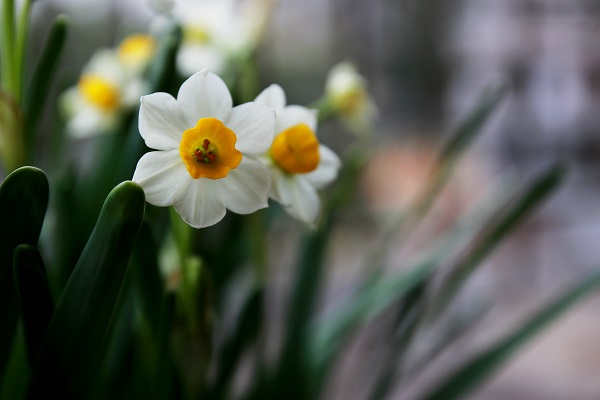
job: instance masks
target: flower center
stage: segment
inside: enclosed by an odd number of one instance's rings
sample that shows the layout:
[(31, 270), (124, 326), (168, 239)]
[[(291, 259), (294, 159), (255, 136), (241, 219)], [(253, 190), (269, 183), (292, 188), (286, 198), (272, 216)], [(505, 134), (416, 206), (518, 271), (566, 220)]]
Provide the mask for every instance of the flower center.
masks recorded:
[(242, 160), (242, 153), (234, 147), (238, 138), (233, 131), (225, 126), (221, 121), (215, 118), (203, 118), (198, 121), (196, 126), (183, 132), (182, 139), (180, 143), (179, 150), (180, 156), (184, 162), (187, 170), (191, 177), (195, 179), (203, 178), (218, 179), (226, 177), (231, 169), (235, 169)]
[(81, 76), (78, 86), (79, 90), (82, 95), (88, 102), (104, 111), (111, 111), (118, 107), (119, 103), (119, 93), (117, 88), (100, 76), (91, 74)]
[(271, 157), (279, 167), (288, 173), (292, 174), (307, 173), (316, 169), (320, 161), (319, 148), (319, 142), (315, 134), (308, 125), (302, 123), (286, 129), (276, 136), (271, 147)]
[(190, 42), (200, 44), (207, 44), (210, 40), (210, 33), (205, 29), (200, 26), (184, 26), (184, 42)]
[(118, 49), (118, 56), (121, 62), (127, 65), (132, 65), (145, 64), (154, 53), (156, 44), (154, 38), (148, 35), (136, 34), (137, 35), (132, 35), (123, 40)]
[(360, 112), (361, 109), (365, 103), (366, 99), (365, 92), (359, 88), (356, 88), (345, 93), (337, 99), (338, 106), (342, 114), (349, 115), (354, 115)]

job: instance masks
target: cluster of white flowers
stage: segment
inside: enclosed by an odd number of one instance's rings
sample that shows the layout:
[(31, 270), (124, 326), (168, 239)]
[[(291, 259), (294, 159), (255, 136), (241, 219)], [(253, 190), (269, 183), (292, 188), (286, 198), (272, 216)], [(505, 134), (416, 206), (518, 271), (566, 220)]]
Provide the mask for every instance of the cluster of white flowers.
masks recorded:
[(242, 57), (256, 47), (265, 25), (274, 0), (247, 0), (241, 2), (237, 0), (176, 0), (166, 1), (155, 0), (155, 8), (166, 14), (170, 14), (170, 18), (159, 17), (155, 23), (155, 30), (160, 31), (171, 22), (181, 27), (183, 36), (177, 57), (177, 69), (182, 76), (187, 77), (202, 69), (207, 68), (218, 74), (224, 71), (228, 62)]
[(319, 214), (320, 204), (316, 191), (335, 179), (341, 162), (331, 150), (320, 144), (315, 133), (317, 120), (315, 112), (301, 106), (286, 106), (285, 94), (280, 86), (273, 85), (264, 90), (255, 101), (232, 107), (232, 98), (226, 85), (218, 76), (205, 69), (192, 76), (182, 84), (176, 99), (165, 93), (155, 93), (142, 97), (139, 118), (139, 131), (148, 147), (158, 150), (146, 153), (138, 163), (132, 179), (143, 187), (148, 203), (159, 206), (173, 205), (184, 221), (196, 228), (214, 225), (224, 217), (227, 209), (240, 214), (249, 214), (267, 206), (269, 197), (281, 203), (292, 216), (313, 226)]
[(137, 34), (126, 37), (116, 49), (102, 49), (95, 54), (84, 67), (77, 85), (66, 90), (60, 98), (60, 108), (67, 120), (66, 131), (70, 136), (80, 138), (87, 137), (110, 131), (118, 123), (123, 112), (136, 106), (140, 96), (146, 93), (148, 89), (143, 77), (145, 71), (155, 51), (156, 44), (153, 38), (146, 35)]

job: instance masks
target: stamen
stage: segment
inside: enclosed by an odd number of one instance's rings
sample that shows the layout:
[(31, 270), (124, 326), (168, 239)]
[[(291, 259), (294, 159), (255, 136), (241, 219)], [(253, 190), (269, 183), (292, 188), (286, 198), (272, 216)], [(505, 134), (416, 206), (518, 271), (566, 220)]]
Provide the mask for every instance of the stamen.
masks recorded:
[(225, 126), (220, 120), (213, 118), (204, 118), (199, 120), (196, 126), (185, 131), (183, 133), (179, 148), (180, 156), (184, 162), (187, 170), (192, 178), (197, 179), (203, 178), (214, 179), (220, 179), (226, 177), (229, 171), (237, 167), (241, 161), (242, 153), (234, 147), (237, 139), (235, 133)]
[(201, 149), (200, 147), (195, 148), (192, 154), (196, 162), (206, 164), (211, 164), (217, 161), (217, 157), (214, 152), (215, 148), (211, 144), (209, 139), (205, 138), (203, 141)]

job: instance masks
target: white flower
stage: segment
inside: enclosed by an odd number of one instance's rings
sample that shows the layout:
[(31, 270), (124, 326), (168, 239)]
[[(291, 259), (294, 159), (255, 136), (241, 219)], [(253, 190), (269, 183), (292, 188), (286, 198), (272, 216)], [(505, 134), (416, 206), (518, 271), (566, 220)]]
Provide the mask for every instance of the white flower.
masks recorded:
[(120, 62), (133, 76), (144, 73), (152, 58), (156, 49), (156, 40), (151, 36), (143, 34), (132, 34), (123, 39), (116, 51)]
[(140, 78), (132, 75), (128, 69), (120, 62), (117, 54), (113, 50), (105, 49), (95, 54), (84, 68), (77, 85), (68, 89), (60, 98), (60, 105), (63, 112), (68, 119), (66, 129), (71, 136), (81, 138), (103, 133), (115, 127), (124, 111), (133, 107), (145, 90), (145, 82)]
[(378, 109), (366, 89), (367, 83), (364, 77), (358, 73), (354, 65), (348, 62), (341, 62), (333, 67), (326, 78), (325, 95), (328, 101), (340, 115), (352, 130), (357, 133), (363, 134), (367, 132), (372, 128), (374, 120), (378, 115)]
[(247, 214), (268, 206), (268, 195), (271, 181), (269, 169), (257, 158), (267, 151), (273, 139), (275, 116), (271, 109), (254, 103), (247, 103), (232, 108), (232, 98), (224, 82), (217, 76), (205, 69), (186, 80), (182, 85), (176, 99), (165, 93), (155, 93), (142, 97), (139, 118), (139, 131), (148, 147), (159, 150), (147, 153), (138, 162), (133, 179), (143, 187), (148, 203), (158, 206), (173, 206), (185, 222), (196, 228), (201, 228), (216, 224), (224, 217), (227, 209), (239, 214)]
[[(218, 73), (223, 71), (227, 62), (247, 49), (255, 45), (256, 36), (259, 29), (257, 25), (265, 23), (262, 17), (267, 12), (259, 13), (255, 11), (259, 8), (242, 7), (234, 0), (177, 0), (174, 5), (172, 12), (176, 22), (181, 25), (183, 32), (183, 39), (177, 57), (177, 66), (180, 73), (184, 76), (188, 76), (203, 68), (207, 68)], [(266, 6), (260, 10), (268, 10)], [(266, 0), (260, 0), (261, 4)]]
[(315, 111), (301, 106), (295, 105), (286, 106), (285, 92), (279, 85), (271, 85), (258, 95), (255, 102), (266, 105), (274, 109), (276, 113), (275, 138), (265, 160), (270, 167), (273, 181), (270, 197), (282, 204), (288, 213), (303, 222), (314, 225), (320, 211), (320, 200), (316, 190), (322, 188), (335, 179), (341, 164), (340, 160), (334, 152), (325, 146), (320, 144), (315, 133), (317, 126), (317, 116)]

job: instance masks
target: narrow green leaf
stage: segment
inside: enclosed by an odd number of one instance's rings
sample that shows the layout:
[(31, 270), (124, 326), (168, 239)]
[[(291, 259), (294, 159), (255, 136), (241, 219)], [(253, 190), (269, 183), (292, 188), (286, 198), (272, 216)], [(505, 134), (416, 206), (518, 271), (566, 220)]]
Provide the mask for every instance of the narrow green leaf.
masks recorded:
[(0, 35), (1, 43), (0, 49), (3, 55), (0, 59), (2, 69), (0, 75), (1, 80), (2, 78), (2, 89), (4, 89), (14, 97), (15, 92), (14, 67), (13, 63), (15, 59), (15, 52), (14, 48), (15, 44), (15, 19), (14, 0), (2, 0), (2, 22)]
[(84, 398), (98, 372), (100, 361), (100, 352), (119, 294), (129, 260), (144, 213), (145, 201), (143, 189), (135, 182), (123, 182), (113, 189), (106, 199), (95, 227), (64, 290), (41, 346), (33, 370), (33, 374), (28, 393), (29, 398), (53, 397), (62, 398)]
[(590, 294), (600, 286), (600, 273), (595, 273), (561, 296), (553, 302), (529, 318), (518, 328), (484, 352), (450, 375), (432, 391), (421, 398), (423, 400), (451, 400), (460, 398), (480, 384), (494, 372), (510, 357), (532, 338), (561, 316), (568, 310), (586, 296)]
[(28, 149), (32, 149), (35, 142), (35, 133), (38, 123), (41, 119), (41, 114), (45, 103), (47, 99), (48, 91), (58, 63), (66, 38), (68, 23), (68, 18), (64, 15), (59, 15), (54, 20), (49, 32), (48, 37), (41, 51), (40, 56), (34, 68), (30, 82), (26, 89), (24, 98), (25, 146)]
[(433, 272), (441, 263), (457, 236), (452, 236), (448, 242), (432, 255), (417, 263), (416, 266), (399, 276), (382, 278), (376, 274), (372, 274), (356, 295), (352, 296), (352, 300), (347, 302), (343, 308), (329, 314), (317, 321), (313, 328), (309, 345), (309, 352), (316, 391), (319, 391), (326, 380), (328, 374), (342, 347), (356, 330), (360, 326), (371, 320), (393, 304), (405, 298), (411, 292), (424, 285)]
[(506, 87), (487, 88), (481, 95), (474, 107), (463, 120), (462, 120), (451, 134), (449, 139), (443, 147), (439, 156), (432, 175), (427, 184), (415, 208), (411, 217), (414, 221), (418, 220), (427, 213), (454, 170), (456, 163), (473, 142), (484, 125), (503, 98), (506, 93)]
[(32, 0), (24, 0), (22, 3), (16, 29), (16, 43), (14, 65), (15, 65), (14, 78), (16, 87), (15, 93), (15, 97), (18, 102), (20, 102), (22, 97), (23, 79), (25, 56), (25, 51), (27, 43), (29, 30), (29, 20)]
[(150, 325), (153, 336), (159, 330), (161, 304), (164, 296), (164, 284), (160, 274), (158, 262), (157, 244), (148, 225), (144, 222), (140, 229), (135, 245), (130, 270), (132, 277), (132, 283), (137, 290), (143, 315)]
[(18, 315), (18, 299), (13, 276), (13, 254), (16, 247), (20, 244), (36, 245), (39, 237), (47, 206), (49, 194), (49, 186), (46, 176), (43, 171), (33, 167), (21, 167), (6, 177), (0, 186), (0, 250), (0, 305), (0, 327), (0, 379), (4, 374), (4, 369), (11, 344)]
[(557, 188), (562, 181), (566, 172), (566, 167), (562, 164), (557, 164), (541, 174), (530, 184), (507, 210), (499, 215), (495, 221), (488, 225), (479, 237), (477, 242), (453, 267), (448, 277), (432, 301), (432, 317), (439, 315), (448, 305), (467, 279), (481, 263), (502, 241), (521, 222), (545, 199)]
[(286, 324), (286, 335), (275, 377), (273, 381), (275, 396), (283, 396), (292, 386), (300, 389), (293, 395), (298, 399), (304, 398), (308, 388), (306, 384), (305, 355), (307, 344), (307, 332), (315, 305), (322, 278), (325, 253), (332, 224), (333, 215), (329, 212), (320, 228), (308, 236), (302, 246), (297, 267), (297, 275), (288, 312), (288, 320)]
[(245, 349), (258, 335), (262, 324), (263, 314), (262, 310), (264, 297), (264, 290), (258, 286), (249, 295), (239, 316), (239, 321), (234, 328), (231, 336), (224, 345), (219, 360), (219, 366), (215, 386), (213, 390), (211, 398), (228, 398), (227, 388), (231, 388), (230, 381), (237, 367)]
[(507, 93), (506, 86), (499, 86), (485, 89), (469, 114), (458, 125), (441, 152), (441, 160), (448, 160), (457, 158), (467, 148), (501, 101)]
[(43, 260), (39, 252), (36, 247), (29, 245), (19, 245), (16, 249), (14, 255), (14, 272), (21, 308), (23, 322), (28, 352), (28, 358), (31, 365), (35, 358), (43, 337), (44, 336), (54, 311), (54, 305)]

